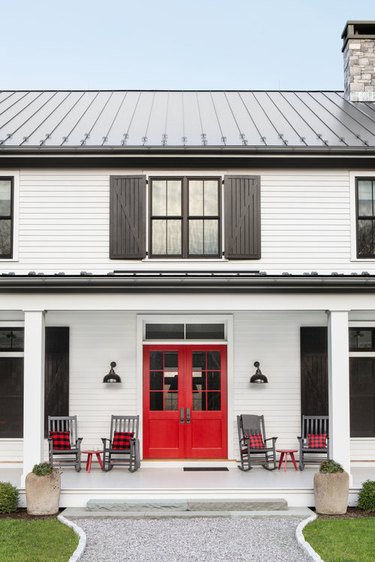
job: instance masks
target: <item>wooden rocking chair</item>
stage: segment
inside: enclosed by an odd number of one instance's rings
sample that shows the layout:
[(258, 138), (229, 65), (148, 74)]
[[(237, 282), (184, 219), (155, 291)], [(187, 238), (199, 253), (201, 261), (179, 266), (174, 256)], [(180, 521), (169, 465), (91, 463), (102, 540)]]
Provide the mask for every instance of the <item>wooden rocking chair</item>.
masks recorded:
[(237, 423), (239, 440), (240, 460), (240, 464), (239, 469), (245, 471), (251, 470), (254, 464), (261, 464), (266, 470), (274, 470), (277, 468), (276, 461), (276, 456), (275, 445), (277, 437), (266, 438), (265, 426), (264, 421), (264, 416), (250, 415), (237, 415)]
[(319, 463), (323, 460), (328, 459), (329, 429), (329, 416), (302, 416), (301, 435), (296, 438), (299, 440), (299, 469), (304, 471), (305, 463), (305, 455), (317, 455), (318, 458), (313, 460), (309, 459), (308, 462), (314, 463)]
[(82, 438), (77, 438), (77, 416), (48, 416), (48, 434), (49, 456), (49, 462), (51, 466), (74, 466), (78, 473), (81, 469), (81, 444)]
[(113, 466), (127, 466), (130, 472), (135, 472), (140, 466), (140, 449), (138, 436), (139, 426), (139, 416), (121, 416), (111, 415), (110, 438), (102, 438), (103, 446), (103, 470), (107, 472), (112, 470)]

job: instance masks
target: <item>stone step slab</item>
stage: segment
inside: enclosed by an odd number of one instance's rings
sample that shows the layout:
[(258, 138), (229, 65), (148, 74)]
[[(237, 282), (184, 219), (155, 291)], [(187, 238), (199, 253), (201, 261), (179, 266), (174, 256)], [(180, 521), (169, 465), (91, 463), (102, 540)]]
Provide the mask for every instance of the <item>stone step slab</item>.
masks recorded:
[(288, 510), (288, 504), (286, 500), (282, 498), (269, 498), (259, 499), (251, 500), (227, 500), (223, 499), (217, 500), (153, 500), (149, 501), (141, 500), (134, 500), (130, 501), (122, 500), (100, 499), (92, 499), (87, 502), (86, 507), (86, 511), (105, 512), (182, 512), (186, 511), (195, 512), (207, 512), (234, 511), (238, 512), (245, 511), (284, 511)]

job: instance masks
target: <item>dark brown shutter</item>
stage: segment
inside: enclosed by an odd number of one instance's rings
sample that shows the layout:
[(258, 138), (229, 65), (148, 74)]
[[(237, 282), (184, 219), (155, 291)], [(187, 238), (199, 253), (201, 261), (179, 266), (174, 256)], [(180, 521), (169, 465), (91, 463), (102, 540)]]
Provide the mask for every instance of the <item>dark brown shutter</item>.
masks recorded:
[(59, 416), (64, 416), (69, 415), (69, 327), (46, 327), (45, 340), (45, 434), (47, 437), (47, 425), (48, 415)]
[(327, 331), (327, 327), (301, 327), (301, 414), (311, 416), (328, 415), (328, 354)]
[(146, 176), (110, 176), (110, 259), (143, 259), (146, 254)]
[(261, 256), (261, 223), (260, 200), (260, 176), (225, 176), (224, 181), (224, 197), (225, 229), (225, 257), (228, 259), (259, 259)]

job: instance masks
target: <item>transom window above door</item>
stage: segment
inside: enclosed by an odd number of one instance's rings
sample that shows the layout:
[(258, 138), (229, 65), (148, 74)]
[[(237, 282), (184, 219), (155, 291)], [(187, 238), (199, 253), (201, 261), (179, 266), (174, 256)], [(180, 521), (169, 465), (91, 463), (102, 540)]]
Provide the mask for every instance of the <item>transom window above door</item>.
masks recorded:
[(220, 178), (150, 178), (150, 257), (217, 258), (221, 255), (221, 225), (220, 214), (221, 200), (220, 193), (221, 183)]

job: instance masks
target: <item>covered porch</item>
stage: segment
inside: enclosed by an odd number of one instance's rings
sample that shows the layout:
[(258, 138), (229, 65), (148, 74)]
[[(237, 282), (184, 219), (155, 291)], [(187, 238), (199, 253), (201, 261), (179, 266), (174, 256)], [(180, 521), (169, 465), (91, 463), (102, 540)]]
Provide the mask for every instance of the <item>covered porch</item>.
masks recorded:
[[(230, 500), (285, 499), (290, 507), (314, 506), (313, 477), (318, 468), (314, 467), (306, 468), (303, 472), (297, 471), (290, 465), (284, 473), (283, 469), (270, 472), (258, 467), (247, 473), (240, 472), (234, 462), (222, 463), (215, 462), (214, 466), (225, 465), (229, 471), (216, 472), (184, 472), (183, 466), (162, 466), (158, 463), (144, 461), (140, 470), (132, 474), (125, 469), (114, 468), (111, 472), (105, 473), (96, 468), (89, 473), (84, 471), (77, 473), (72, 469), (64, 469), (62, 475), (61, 507), (84, 507), (89, 500), (158, 500), (170, 501), (183, 499), (198, 500)], [(356, 505), (358, 492), (364, 480), (375, 478), (375, 465), (367, 466), (355, 466), (351, 467), (352, 481), (349, 494), (349, 505)], [(22, 468), (9, 467), (0, 469), (0, 480), (9, 481), (18, 486), (22, 475)], [(21, 505), (25, 506), (25, 495), (24, 488), (20, 487)], [(200, 466), (210, 466), (208, 462), (200, 462)], [(184, 465), (191, 466), (190, 462)]]
[[(62, 505), (80, 506), (94, 496), (121, 497), (164, 494), (226, 494), (265, 497), (283, 496), (293, 505), (313, 505), (312, 481), (316, 466), (299, 473), (294, 470), (267, 472), (259, 467), (244, 475), (237, 469), (238, 447), (236, 415), (248, 413), (265, 416), (267, 436), (278, 436), (277, 448), (298, 448), (297, 438), (301, 425), (301, 327), (325, 327), (328, 331), (328, 369), (330, 437), (330, 457), (341, 463), (351, 475), (351, 499), (353, 503), (362, 481), (374, 477), (375, 440), (373, 436), (350, 436), (350, 411), (349, 330), (351, 326), (375, 326), (375, 305), (372, 296), (364, 293), (289, 293), (273, 291), (265, 294), (248, 291), (212, 293), (187, 292), (133, 293), (121, 291), (113, 293), (89, 291), (81, 294), (52, 292), (10, 294), (0, 300), (0, 321), (3, 328), (12, 325), (24, 328), (23, 373), (23, 437), (0, 439), (0, 479), (9, 472), (9, 479), (23, 485), (25, 476), (35, 463), (48, 458), (44, 429), (45, 345), (46, 327), (69, 327), (69, 382), (68, 405), (70, 415), (77, 415), (79, 436), (83, 438), (82, 449), (96, 449), (101, 447), (100, 437), (108, 437), (111, 414), (139, 415), (141, 448), (144, 444), (144, 419), (143, 348), (151, 343), (145, 340), (145, 326), (149, 323), (209, 324), (222, 323), (225, 327), (225, 336), (219, 343), (227, 348), (227, 382), (225, 439), (227, 454), (209, 461), (229, 466), (229, 472), (183, 472), (182, 467), (194, 460), (181, 457), (175, 465), (160, 457), (157, 465), (144, 454), (141, 468), (135, 475), (116, 468), (108, 475), (95, 470), (91, 474), (65, 469), (63, 475)], [(123, 381), (118, 385), (104, 385), (103, 378), (113, 360), (117, 362), (117, 372)], [(269, 382), (265, 385), (250, 384), (254, 361), (258, 361)], [(207, 461), (203, 458), (198, 463), (204, 466)]]

